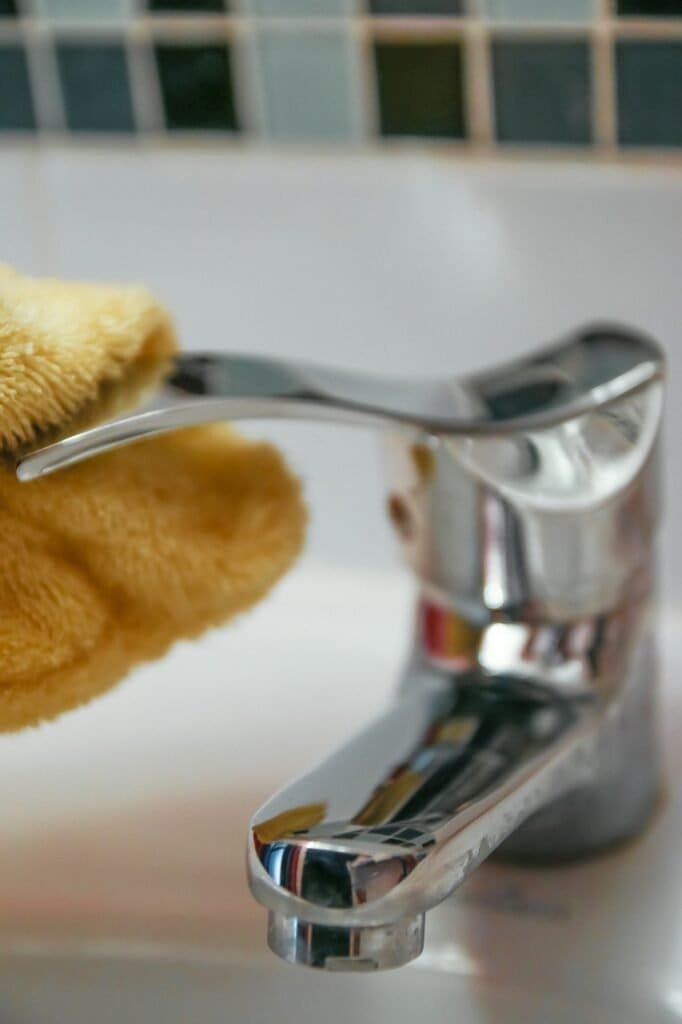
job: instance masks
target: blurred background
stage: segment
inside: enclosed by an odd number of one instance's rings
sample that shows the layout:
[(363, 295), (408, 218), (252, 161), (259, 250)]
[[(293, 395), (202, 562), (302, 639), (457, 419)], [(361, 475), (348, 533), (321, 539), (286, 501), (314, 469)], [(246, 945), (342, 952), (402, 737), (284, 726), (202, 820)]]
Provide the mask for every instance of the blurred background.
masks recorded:
[(459, 145), (464, 153), (504, 154), (514, 147), (573, 147), (595, 157), (626, 155), (633, 150), (682, 146), (682, 4), (677, 0), (1, 0), (0, 129), (5, 133), (37, 132), (164, 137), (190, 133), (216, 136), (218, 141), (361, 145), (415, 137)]

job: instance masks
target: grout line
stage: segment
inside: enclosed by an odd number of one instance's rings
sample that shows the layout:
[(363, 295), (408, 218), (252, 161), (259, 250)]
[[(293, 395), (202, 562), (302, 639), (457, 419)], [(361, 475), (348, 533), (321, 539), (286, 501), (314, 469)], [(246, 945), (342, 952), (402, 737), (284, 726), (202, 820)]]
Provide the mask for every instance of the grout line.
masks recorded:
[(378, 78), (375, 65), (373, 41), (367, 29), (366, 19), (358, 19), (352, 27), (352, 36), (356, 47), (359, 76), (358, 100), (361, 112), (361, 128), (363, 137), (372, 139), (380, 136), (380, 109), (378, 87)]
[(646, 19), (620, 18), (616, 20), (610, 20), (608, 24), (615, 37), (624, 39), (631, 38), (646, 40), (666, 40), (673, 39), (678, 40), (682, 39), (682, 17), (675, 19)]
[(527, 39), (534, 41), (550, 41), (559, 39), (578, 40), (584, 40), (588, 38), (593, 29), (596, 22), (586, 23), (570, 22), (542, 23), (544, 24), (519, 22), (514, 23), (504, 22), (498, 22), (488, 26), (491, 37), (502, 40)]
[[(449, 139), (416, 140), (379, 137), (368, 141), (362, 148), (355, 149), (342, 141), (335, 143), (309, 141), (292, 147), (280, 144), (267, 147), (280, 155), (333, 161), (344, 160), (362, 160), (391, 153), (454, 161), (466, 164), (476, 163), (489, 164), (492, 158), (494, 163), (507, 165), (549, 167), (556, 164), (584, 167), (605, 166), (671, 172), (677, 181), (682, 167), (682, 148), (631, 146), (605, 151), (602, 157), (596, 147), (502, 144), (493, 147)], [(38, 151), (45, 142), (64, 151), (93, 148), (99, 151), (133, 151), (142, 143), (147, 147), (159, 146), (166, 151), (199, 153), (205, 151), (251, 154), (260, 144), (242, 133), (218, 133), (189, 131), (185, 133), (150, 132), (146, 135), (103, 136), (99, 133), (78, 133), (77, 137), (55, 131), (46, 131), (41, 138), (21, 132), (0, 133), (0, 151), (18, 146), (27, 151)]]
[(369, 36), (378, 41), (451, 41), (464, 40), (467, 30), (466, 20), (461, 18), (456, 19), (450, 18), (411, 19), (402, 17), (389, 17), (382, 16), (358, 19)]
[(132, 19), (127, 21), (120, 19), (99, 19), (95, 21), (87, 21), (80, 19), (52, 19), (41, 16), (33, 16), (22, 19), (24, 26), (49, 32), (55, 36), (66, 36), (80, 39), (89, 37), (95, 40), (112, 36), (120, 37), (128, 34), (133, 23)]
[(605, 22), (597, 27), (592, 39), (591, 51), (593, 75), (592, 106), (595, 143), (602, 153), (616, 149), (616, 87), (614, 61), (614, 44), (609, 22)]
[(233, 34), (231, 52), (232, 88), (237, 120), (237, 134), (242, 133), (251, 136), (254, 140), (263, 135), (264, 123), (264, 96), (261, 91), (255, 35), (252, 23), (245, 23)]
[(220, 40), (229, 40), (247, 27), (251, 19), (242, 17), (224, 17), (217, 19), (197, 19), (187, 23), (177, 19), (172, 20), (143, 17), (134, 22), (135, 29), (145, 34), (151, 45), (156, 41), (161, 42), (185, 43), (189, 45)]
[(561, 36), (586, 37), (596, 28), (607, 28), (614, 38), (682, 38), (682, 18), (627, 17), (613, 16), (609, 0), (598, 0), (597, 17), (588, 21), (487, 20), (474, 14), (439, 16), (373, 15), (361, 7), (361, 0), (354, 0), (358, 14), (294, 16), (254, 15), (245, 12), (203, 15), (151, 14), (142, 7), (129, 19), (94, 20), (83, 17), (49, 19), (42, 8), (32, 8), (29, 0), (20, 0), (20, 16), (15, 19), (0, 19), (2, 33), (20, 30), (20, 24), (47, 28), (57, 35), (69, 34), (98, 36), (131, 31), (131, 26), (147, 31), (150, 37), (177, 36), (192, 39), (246, 30), (256, 27), (285, 32), (316, 33), (347, 28), (350, 23), (367, 31), (373, 36), (422, 38), (431, 37), (461, 38), (474, 29), (481, 29), (491, 36), (500, 37), (531, 36), (537, 39)]
[(136, 128), (137, 132), (143, 134), (163, 130), (164, 122), (163, 109), (158, 74), (150, 39), (143, 26), (134, 23), (126, 38), (126, 47)]
[(366, 114), (367, 110), (365, 83), (363, 79), (367, 72), (365, 60), (357, 35), (353, 30), (352, 24), (347, 24), (340, 37), (343, 41), (347, 92), (346, 98), (349, 109), (350, 121), (350, 132), (346, 141), (348, 145), (356, 145), (365, 140), (367, 136)]
[(24, 33), (25, 45), (35, 111), (37, 129), (39, 134), (66, 131), (66, 120), (55, 46), (52, 34), (45, 28), (32, 25)]
[(466, 129), (472, 142), (481, 145), (490, 145), (494, 138), (494, 122), (493, 95), (491, 71), (490, 35), (485, 26), (481, 23), (471, 25), (467, 31), (463, 55), (466, 105)]
[(444, 33), (450, 37), (460, 37), (473, 26), (482, 25), (490, 36), (504, 38), (521, 36), (536, 39), (550, 39), (558, 37), (587, 38), (597, 26), (606, 28), (614, 38), (625, 38), (634, 37), (646, 39), (682, 38), (682, 17), (674, 19), (630, 19), (606, 17), (584, 22), (571, 22), (503, 21), (487, 22), (475, 17), (414, 18), (381, 16), (366, 19), (375, 34), (404, 35), (416, 38), (423, 35), (436, 36)]
[(247, 93), (248, 97), (248, 111), (254, 126), (254, 141), (263, 143), (268, 141), (271, 130), (270, 115), (268, 104), (262, 55), (259, 45), (260, 24), (255, 21), (242, 50), (242, 71), (247, 73), (249, 85)]
[(188, 15), (168, 13), (154, 14), (142, 7), (135, 19), (136, 24), (142, 26), (153, 34), (157, 29), (162, 32), (165, 30), (186, 32), (191, 35), (196, 32), (204, 32), (221, 31), (225, 23), (237, 20), (241, 17), (230, 14), (214, 14)]
[(358, 102), (360, 106), (361, 133), (365, 141), (370, 140), (370, 143), (381, 136), (381, 119), (378, 80), (374, 51), (374, 42), (371, 37), (368, 27), (371, 21), (371, 0), (353, 0), (354, 13), (352, 28), (352, 35), (356, 48), (359, 80), (358, 93)]
[(235, 22), (239, 20), (250, 22), (258, 29), (285, 34), (304, 34), (308, 33), (318, 35), (327, 31), (336, 32), (347, 29), (350, 24), (354, 25), (361, 21), (372, 21), (364, 12), (358, 14), (322, 16), (318, 15), (281, 17), (269, 15), (247, 16), (241, 18), (233, 17), (225, 20)]
[(349, 22), (353, 22), (366, 15), (333, 15), (329, 16), (313, 15), (294, 15), (285, 17), (273, 15), (252, 15), (243, 9), (228, 14), (206, 17), (151, 16), (146, 14), (135, 20), (139, 23), (144, 24), (152, 34), (165, 33), (195, 35), (204, 33), (221, 32), (227, 27), (236, 29), (254, 26), (284, 33), (317, 33), (347, 27)]

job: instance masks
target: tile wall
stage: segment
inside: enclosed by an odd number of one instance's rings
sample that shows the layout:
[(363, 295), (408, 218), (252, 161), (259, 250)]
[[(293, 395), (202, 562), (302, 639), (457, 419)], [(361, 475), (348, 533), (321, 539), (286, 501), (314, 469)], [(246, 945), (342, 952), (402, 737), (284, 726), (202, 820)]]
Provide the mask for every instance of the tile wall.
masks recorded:
[(74, 137), (173, 137), (336, 145), (395, 144), (407, 140), (499, 155), (511, 151), (577, 151), (589, 156), (682, 155), (682, 0), (0, 0), (0, 135), (5, 141), (19, 134), (56, 133)]

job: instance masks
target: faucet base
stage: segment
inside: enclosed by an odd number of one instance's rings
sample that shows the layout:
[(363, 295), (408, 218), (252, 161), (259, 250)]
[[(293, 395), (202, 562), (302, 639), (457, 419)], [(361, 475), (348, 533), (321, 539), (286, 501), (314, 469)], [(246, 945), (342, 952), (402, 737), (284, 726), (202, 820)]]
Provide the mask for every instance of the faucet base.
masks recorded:
[(658, 802), (661, 786), (656, 686), (658, 675), (656, 647), (650, 632), (640, 642), (621, 696), (615, 705), (609, 720), (602, 729), (595, 749), (593, 775), (588, 785), (579, 786), (538, 811), (505, 840), (494, 855), (500, 859), (529, 863), (558, 863), (582, 858), (631, 839), (645, 828)]
[(268, 945), (273, 952), (290, 963), (329, 970), (356, 971), (367, 971), (400, 967), (419, 956), (423, 950), (425, 915), (417, 915), (392, 924), (376, 927), (341, 927), (317, 924), (271, 912), (268, 921)]

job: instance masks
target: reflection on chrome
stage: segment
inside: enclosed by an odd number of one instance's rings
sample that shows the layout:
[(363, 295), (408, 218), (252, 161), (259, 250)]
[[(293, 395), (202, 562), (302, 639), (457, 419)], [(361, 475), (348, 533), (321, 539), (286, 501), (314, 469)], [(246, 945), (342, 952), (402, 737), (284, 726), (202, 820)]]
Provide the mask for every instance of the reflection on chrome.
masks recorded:
[[(656, 446), (662, 407), (662, 355), (651, 341), (614, 330), (588, 333), (504, 371), (462, 382), (457, 398), (472, 423), (496, 421), (497, 431), (405, 431), (389, 438), (393, 484), (387, 511), (422, 587), (415, 618), (414, 649), (396, 700), (385, 714), (312, 771), (273, 797), (253, 818), (249, 838), (249, 880), (256, 898), (268, 908), (270, 948), (291, 962), (330, 969), (366, 970), (401, 965), (421, 953), (425, 912), (447, 896), (495, 849), (509, 856), (546, 861), (585, 855), (642, 829), (658, 790), (658, 763), (653, 711), (657, 670), (652, 626), (653, 558), (657, 521)], [(588, 378), (594, 383), (588, 403), (582, 390)], [(543, 418), (528, 414), (541, 407), (553, 412)]]

